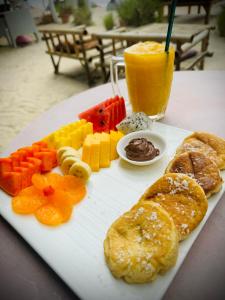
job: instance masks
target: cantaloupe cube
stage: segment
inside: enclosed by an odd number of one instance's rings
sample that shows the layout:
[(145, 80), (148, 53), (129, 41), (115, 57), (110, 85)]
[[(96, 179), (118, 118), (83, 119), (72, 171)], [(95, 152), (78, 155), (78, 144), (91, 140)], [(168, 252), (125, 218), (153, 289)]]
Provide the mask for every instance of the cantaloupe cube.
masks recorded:
[(118, 141), (122, 138), (123, 134), (121, 132), (117, 131), (110, 130), (110, 159), (113, 160), (118, 158), (119, 157), (116, 149)]
[(100, 165), (100, 141), (98, 139), (94, 138), (93, 139), (91, 143), (91, 147), (90, 162), (90, 166), (93, 172), (94, 171), (99, 171)]
[(91, 140), (87, 138), (86, 139), (83, 145), (82, 154), (82, 161), (83, 161), (90, 165), (91, 151)]
[(110, 135), (106, 133), (101, 133), (100, 142), (100, 167), (109, 167), (110, 165)]
[(116, 132), (111, 130), (110, 133), (110, 160), (113, 160), (119, 157), (118, 156), (116, 149), (117, 141), (117, 136)]

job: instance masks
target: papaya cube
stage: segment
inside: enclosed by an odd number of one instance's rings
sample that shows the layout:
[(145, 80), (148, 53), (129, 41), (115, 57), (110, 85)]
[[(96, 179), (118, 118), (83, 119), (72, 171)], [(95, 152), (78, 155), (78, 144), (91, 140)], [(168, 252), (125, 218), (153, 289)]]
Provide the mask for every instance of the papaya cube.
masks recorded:
[(50, 151), (45, 151), (47, 152), (36, 152), (34, 155), (35, 158), (37, 158), (41, 160), (41, 172), (47, 172), (51, 170), (56, 164), (56, 154), (54, 152)]
[(8, 158), (0, 158), (0, 177), (4, 172), (8, 172), (12, 171), (12, 159)]
[(22, 179), (22, 189), (27, 187), (31, 185), (31, 175), (29, 169), (24, 167), (14, 167), (13, 170), (13, 172), (21, 173)]
[(12, 196), (15, 196), (21, 191), (22, 187), (22, 176), (21, 172), (5, 172), (1, 178), (0, 176), (0, 187), (7, 193)]
[(35, 173), (39, 173), (41, 169), (41, 160), (37, 158), (33, 157), (27, 157), (27, 162), (31, 163), (32, 165), (33, 163), (34, 171)]

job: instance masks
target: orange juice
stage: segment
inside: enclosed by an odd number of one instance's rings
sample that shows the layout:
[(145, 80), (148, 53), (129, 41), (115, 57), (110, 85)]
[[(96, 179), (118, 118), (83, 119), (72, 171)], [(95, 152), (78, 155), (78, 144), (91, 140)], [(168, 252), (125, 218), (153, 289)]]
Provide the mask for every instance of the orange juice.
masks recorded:
[(170, 46), (169, 53), (165, 53), (165, 46), (166, 45), (154, 42), (141, 42), (130, 47), (125, 50), (124, 55), (126, 70), (126, 78), (128, 89), (129, 98), (134, 112), (144, 112), (153, 118), (158, 119), (163, 117), (166, 109), (170, 93), (174, 66), (174, 48)]

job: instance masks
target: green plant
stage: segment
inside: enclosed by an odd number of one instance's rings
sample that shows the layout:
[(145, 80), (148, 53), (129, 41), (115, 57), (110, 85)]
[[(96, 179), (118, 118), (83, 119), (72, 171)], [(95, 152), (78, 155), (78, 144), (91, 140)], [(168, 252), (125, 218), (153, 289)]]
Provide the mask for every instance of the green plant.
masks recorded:
[(219, 32), (220, 36), (221, 36), (225, 37), (225, 6), (223, 6), (222, 10), (218, 17), (217, 22)]
[(125, 25), (136, 26), (138, 26), (153, 22), (155, 21), (155, 14), (156, 10), (158, 10), (160, 6), (160, 0), (124, 0), (122, 1), (121, 1), (117, 8), (117, 10), (119, 17)]
[(104, 25), (106, 29), (106, 30), (110, 30), (113, 29), (114, 25), (115, 25), (114, 22), (113, 14), (112, 13), (108, 13), (108, 14), (104, 16), (103, 21)]
[(86, 1), (87, 0), (78, 0), (78, 6), (74, 11), (73, 16), (74, 14), (74, 24), (77, 25), (83, 25), (81, 24), (87, 25), (91, 25), (92, 23), (92, 16), (91, 11)]

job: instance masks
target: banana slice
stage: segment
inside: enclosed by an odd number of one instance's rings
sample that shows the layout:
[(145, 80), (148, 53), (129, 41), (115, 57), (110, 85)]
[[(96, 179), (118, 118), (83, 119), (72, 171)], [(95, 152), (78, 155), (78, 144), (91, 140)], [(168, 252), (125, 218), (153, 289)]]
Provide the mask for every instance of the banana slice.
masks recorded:
[(78, 161), (71, 166), (69, 170), (69, 175), (73, 175), (78, 177), (86, 181), (88, 180), (90, 176), (92, 171), (91, 170), (90, 166), (86, 163), (82, 161)]
[(73, 149), (73, 148), (68, 146), (64, 146), (64, 147), (59, 148), (57, 152), (58, 161), (59, 160), (60, 160), (62, 155), (65, 151)]
[(61, 155), (61, 157), (59, 163), (62, 164), (64, 160), (68, 157), (70, 157), (74, 156), (75, 158), (79, 158), (80, 160), (80, 158), (76, 150), (72, 148), (73, 149), (67, 150)]
[(71, 167), (74, 163), (80, 162), (80, 159), (74, 156), (68, 156), (70, 157), (66, 157), (63, 161), (61, 165), (62, 172), (65, 174), (68, 174)]

